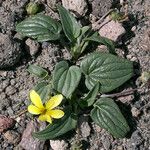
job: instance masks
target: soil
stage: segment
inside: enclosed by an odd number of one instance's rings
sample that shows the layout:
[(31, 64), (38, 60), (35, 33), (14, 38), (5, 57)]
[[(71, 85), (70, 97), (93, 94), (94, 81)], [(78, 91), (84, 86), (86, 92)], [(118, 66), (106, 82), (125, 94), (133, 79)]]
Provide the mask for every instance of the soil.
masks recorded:
[[(0, 48), (0, 69), (0, 80), (0, 114), (8, 116), (13, 116), (25, 109), (29, 103), (28, 94), (32, 87), (37, 83), (38, 79), (27, 72), (27, 67), (31, 64), (39, 65), (51, 72), (54, 68), (54, 66), (59, 60), (71, 58), (69, 54), (65, 49), (61, 50), (61, 46), (59, 45), (47, 42), (40, 44), (40, 47), (35, 55), (30, 54), (25, 45), (26, 38), (14, 44), (14, 38), (18, 37), (15, 31), (15, 24), (28, 16), (25, 11), (25, 7), (29, 0), (5, 0), (0, 2), (0, 34), (6, 37), (12, 37), (7, 40), (0, 39), (3, 44)], [(89, 118), (83, 121), (84, 123), (80, 129), (86, 131), (81, 134), (80, 140), (82, 144), (82, 149), (89, 150), (149, 150), (150, 148), (150, 92), (143, 93), (135, 92), (134, 95), (125, 97), (128, 102), (123, 104), (119, 104), (123, 113), (130, 123), (131, 130), (127, 138), (121, 139), (114, 139), (108, 132), (91, 122)], [(128, 12), (130, 15), (129, 22), (124, 24), (127, 34), (122, 37), (122, 41), (118, 45), (120, 55), (132, 61), (139, 65), (135, 69), (136, 76), (140, 75), (141, 72), (150, 70), (150, 0), (128, 0)], [(18, 145), (21, 140), (22, 134), (31, 118), (28, 114), (23, 114), (15, 125), (11, 130), (9, 136), (15, 136), (19, 137), (14, 142), (10, 142), (11, 137), (6, 138), (4, 133), (0, 133), (0, 150), (9, 150), (18, 149)], [(87, 19), (92, 14), (97, 20), (102, 16), (97, 11), (102, 6), (101, 0), (89, 0), (88, 4), (90, 10), (86, 17)], [(46, 1), (42, 0), (40, 2), (44, 7), (44, 13), (50, 15), (54, 18), (58, 19), (58, 14), (47, 6)], [(63, 140), (70, 145), (77, 139), (77, 134), (74, 133), (66, 139), (66, 136)], [(138, 81), (134, 77), (129, 84), (133, 87), (138, 86)], [(107, 0), (109, 4), (107, 5), (108, 12), (111, 7), (110, 0)], [(8, 50), (4, 52), (6, 62), (3, 61), (2, 51)], [(16, 52), (8, 53), (14, 50), (16, 48)], [(7, 47), (9, 43), (13, 46)], [(137, 116), (135, 111), (138, 111)], [(50, 144), (46, 142), (45, 145)], [(50, 146), (49, 149), (53, 149)], [(68, 146), (66, 149), (70, 149)]]

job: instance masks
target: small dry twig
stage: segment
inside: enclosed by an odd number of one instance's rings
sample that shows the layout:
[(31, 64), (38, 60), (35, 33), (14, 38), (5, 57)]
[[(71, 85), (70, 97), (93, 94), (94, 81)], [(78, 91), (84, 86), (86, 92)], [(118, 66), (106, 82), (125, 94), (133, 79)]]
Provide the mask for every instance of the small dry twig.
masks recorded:
[[(93, 24), (93, 30), (97, 30), (100, 29), (102, 25), (101, 25), (106, 17), (112, 12), (114, 11), (114, 9), (110, 9), (107, 13), (102, 16), (98, 21)], [(110, 20), (109, 19), (109, 21), (110, 21)]]
[(12, 117), (14, 119), (15, 119), (19, 117), (27, 112), (27, 109), (26, 109), (22, 111)]
[(99, 97), (110, 97), (108, 98), (119, 97), (126, 96), (132, 94), (136, 91), (140, 92), (144, 89), (141, 87), (139, 88), (137, 88), (125, 91), (117, 93), (111, 94), (103, 94)]

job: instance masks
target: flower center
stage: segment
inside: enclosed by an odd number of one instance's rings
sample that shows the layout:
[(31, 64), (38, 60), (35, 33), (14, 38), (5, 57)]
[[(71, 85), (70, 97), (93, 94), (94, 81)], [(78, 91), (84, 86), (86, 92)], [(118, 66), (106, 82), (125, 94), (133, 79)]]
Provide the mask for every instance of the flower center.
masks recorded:
[(47, 110), (48, 109), (43, 109), (42, 114), (46, 114)]

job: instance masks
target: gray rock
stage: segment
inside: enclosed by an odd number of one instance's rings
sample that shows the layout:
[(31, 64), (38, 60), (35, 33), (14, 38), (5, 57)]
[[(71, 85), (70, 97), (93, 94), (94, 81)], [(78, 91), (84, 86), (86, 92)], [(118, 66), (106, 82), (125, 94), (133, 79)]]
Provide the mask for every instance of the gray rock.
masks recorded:
[(80, 17), (85, 15), (88, 9), (87, 3), (86, 0), (62, 0), (62, 3), (65, 8), (73, 12), (76, 16), (76, 17)]
[(91, 129), (88, 123), (89, 118), (86, 116), (82, 116), (81, 118), (80, 116), (79, 123), (79, 129), (81, 130), (81, 134), (83, 138), (86, 138), (90, 135)]
[(11, 81), (10, 79), (10, 83), (13, 87), (16, 83), (16, 82), (13, 78)]
[(92, 13), (96, 18), (100, 18), (101, 17), (106, 13), (108, 12), (111, 7), (113, 0), (90, 0), (90, 2), (92, 6)]
[(36, 54), (38, 54), (36, 53), (40, 50), (39, 49), (40, 46), (38, 42), (33, 40), (29, 38), (25, 41), (26, 45), (26, 49), (28, 53), (32, 56), (34, 56)]
[(14, 66), (19, 60), (20, 56), (21, 56), (21, 52), (20, 43), (16, 40), (11, 37), (11, 36), (4, 34), (0, 33), (0, 42), (1, 40), (0, 47), (0, 69), (2, 69)]
[(5, 78), (7, 75), (7, 71), (5, 71), (1, 70), (0, 73), (0, 77)]
[(13, 116), (14, 115), (14, 111), (13, 111), (12, 107), (9, 107), (8, 106), (7, 111), (9, 115), (9, 116)]
[(139, 116), (141, 112), (140, 111), (140, 110), (135, 107), (132, 107), (131, 112), (132, 112), (132, 116), (137, 117)]
[(121, 38), (126, 32), (124, 28), (121, 23), (113, 21), (114, 20), (109, 21), (109, 17), (108, 17), (104, 20), (103, 25), (100, 29), (99, 32), (100, 35), (108, 38), (116, 42), (119, 41), (120, 41)]
[(0, 82), (0, 92), (4, 91), (9, 84), (10, 83), (9, 79), (1, 81)]
[(67, 150), (68, 146), (68, 143), (63, 140), (50, 140), (50, 145), (53, 150)]
[(41, 123), (42, 122), (38, 123), (37, 121), (32, 121), (28, 123), (26, 128), (23, 133), (21, 141), (19, 144), (23, 149), (28, 150), (42, 150), (45, 142), (33, 137), (32, 134), (33, 132), (44, 129), (46, 127), (46, 123), (45, 122)]

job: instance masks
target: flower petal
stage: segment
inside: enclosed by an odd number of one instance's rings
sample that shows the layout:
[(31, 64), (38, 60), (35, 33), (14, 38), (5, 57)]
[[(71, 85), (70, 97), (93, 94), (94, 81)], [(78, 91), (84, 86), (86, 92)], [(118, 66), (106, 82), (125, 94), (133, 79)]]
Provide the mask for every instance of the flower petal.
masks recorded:
[(33, 114), (37, 115), (42, 113), (42, 109), (39, 108), (33, 105), (29, 105), (28, 107), (28, 111), (32, 114)]
[(48, 100), (45, 104), (46, 109), (52, 110), (51, 109), (55, 103), (55, 102), (50, 99), (51, 100)]
[(36, 107), (40, 108), (44, 108), (44, 107), (41, 100), (40, 96), (33, 90), (30, 92), (30, 98), (32, 102)]
[(41, 121), (46, 121), (50, 123), (52, 123), (52, 120), (50, 116), (46, 114), (42, 115), (40, 115), (38, 119)]
[(63, 99), (63, 96), (61, 94), (57, 94), (59, 95), (56, 95), (50, 98), (51, 99), (47, 101), (49, 102), (46, 103), (46, 109), (52, 109), (56, 107), (60, 104)]
[(51, 110), (46, 113), (51, 116), (53, 118), (58, 119), (63, 117), (64, 116), (64, 112), (61, 110), (55, 109), (57, 110)]

